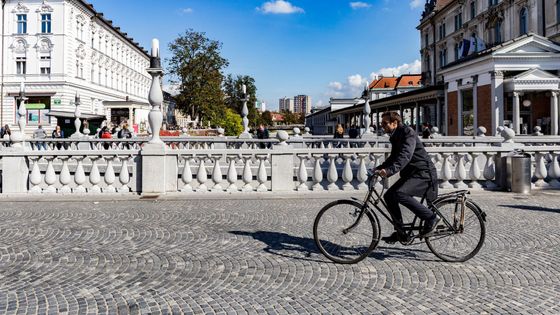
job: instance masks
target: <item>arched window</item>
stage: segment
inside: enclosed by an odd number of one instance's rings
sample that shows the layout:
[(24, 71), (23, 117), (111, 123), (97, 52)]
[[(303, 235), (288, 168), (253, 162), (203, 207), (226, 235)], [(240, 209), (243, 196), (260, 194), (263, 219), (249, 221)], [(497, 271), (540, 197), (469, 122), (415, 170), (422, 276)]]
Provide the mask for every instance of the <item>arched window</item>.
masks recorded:
[(526, 34), (527, 32), (528, 13), (526, 7), (523, 7), (520, 11), (519, 15), (520, 35)]
[(502, 21), (497, 21), (495, 28), (495, 35), (496, 43), (501, 43), (502, 41)]

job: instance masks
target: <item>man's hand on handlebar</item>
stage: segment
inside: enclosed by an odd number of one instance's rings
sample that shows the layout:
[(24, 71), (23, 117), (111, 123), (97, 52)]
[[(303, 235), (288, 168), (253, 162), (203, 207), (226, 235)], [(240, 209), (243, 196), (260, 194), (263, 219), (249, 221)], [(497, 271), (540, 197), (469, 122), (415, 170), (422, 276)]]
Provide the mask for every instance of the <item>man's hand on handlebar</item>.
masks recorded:
[(387, 177), (387, 173), (385, 169), (380, 169), (382, 170), (376, 170), (376, 173), (383, 178)]
[(387, 177), (387, 173), (385, 169), (373, 169), (368, 171), (368, 176), (378, 175), (379, 176), (385, 178), (383, 177)]

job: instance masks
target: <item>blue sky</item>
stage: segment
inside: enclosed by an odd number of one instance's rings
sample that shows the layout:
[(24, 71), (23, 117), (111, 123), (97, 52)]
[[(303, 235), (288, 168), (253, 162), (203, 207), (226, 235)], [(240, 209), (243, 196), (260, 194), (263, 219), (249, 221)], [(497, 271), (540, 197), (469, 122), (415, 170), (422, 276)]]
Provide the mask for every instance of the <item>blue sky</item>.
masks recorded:
[(148, 50), (153, 38), (159, 38), (163, 57), (169, 57), (166, 45), (189, 28), (205, 33), (208, 38), (222, 42), (222, 55), (231, 62), (225, 73), (249, 75), (255, 78), (258, 91), (257, 97), (267, 103), (267, 108), (277, 109), (279, 97), (306, 94), (311, 96), (313, 104), (319, 106), (328, 105), (329, 97), (351, 97), (358, 96), (366, 81), (370, 81), (374, 74), (419, 73), (419, 48), (420, 36), (416, 29), (423, 7), (423, 0), (195, 0), (89, 0), (95, 8), (132, 37)]

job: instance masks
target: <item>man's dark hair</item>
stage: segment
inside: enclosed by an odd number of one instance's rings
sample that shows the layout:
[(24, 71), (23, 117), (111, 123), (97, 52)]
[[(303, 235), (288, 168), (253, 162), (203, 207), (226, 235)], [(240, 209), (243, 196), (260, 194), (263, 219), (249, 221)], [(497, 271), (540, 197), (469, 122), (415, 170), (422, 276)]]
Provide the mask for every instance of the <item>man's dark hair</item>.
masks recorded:
[(389, 117), (389, 122), (391, 122), (391, 123), (396, 121), (400, 124), (402, 123), (402, 119), (398, 112), (394, 111), (387, 111), (389, 112), (385, 112), (382, 114), (382, 118)]

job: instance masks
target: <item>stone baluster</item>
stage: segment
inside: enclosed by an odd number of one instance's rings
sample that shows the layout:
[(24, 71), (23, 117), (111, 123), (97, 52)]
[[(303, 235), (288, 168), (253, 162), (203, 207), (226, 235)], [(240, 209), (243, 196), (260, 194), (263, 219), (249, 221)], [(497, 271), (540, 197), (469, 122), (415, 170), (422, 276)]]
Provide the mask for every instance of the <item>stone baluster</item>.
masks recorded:
[(443, 161), (440, 178), (441, 177), (443, 181), (440, 184), (440, 188), (445, 189), (453, 188), (453, 185), (448, 181), (452, 179), (452, 173), (449, 160), (451, 154), (447, 153), (443, 153)]
[(191, 170), (189, 161), (191, 157), (189, 156), (185, 156), (183, 157), (184, 161), (184, 165), (183, 170), (181, 177), (181, 179), (184, 185), (181, 189), (181, 192), (192, 192), (193, 190), (191, 183), (193, 179), (192, 171)]
[(58, 191), (57, 190), (54, 185), (55, 185), (56, 181), (57, 180), (55, 171), (53, 165), (53, 160), (56, 158), (53, 156), (46, 156), (45, 158), (47, 161), (47, 169), (45, 175), (45, 182), (48, 186), (44, 189), (44, 193), (55, 193)]
[(456, 165), (455, 172), (455, 176), (457, 180), (457, 181), (454, 185), (454, 187), (460, 189), (464, 189), (468, 187), (465, 183), (464, 181), (467, 177), (465, 165), (465, 155), (463, 154), (459, 154), (458, 156), (459, 158)]
[(487, 152), (485, 153), (486, 157), (486, 162), (484, 168), (483, 175), (486, 180), (485, 184), (485, 188), (490, 190), (497, 189), (498, 187), (494, 181), (493, 182), (495, 175), (495, 166), (494, 159), (497, 153), (493, 152)]
[(101, 179), (97, 161), (102, 157), (99, 156), (90, 156), (90, 160), (92, 161), (92, 167), (90, 173), (89, 179), (92, 186), (90, 189), (91, 194), (92, 193), (101, 193), (101, 189), (99, 185), (101, 181)]
[(113, 161), (115, 157), (113, 156), (108, 156), (104, 158), (107, 162), (106, 168), (104, 176), (104, 180), (106, 184), (106, 186), (103, 190), (103, 192), (111, 193), (115, 193), (116, 189), (113, 185), (116, 179), (116, 178), (113, 166)]
[(265, 184), (267, 179), (267, 175), (265, 165), (265, 161), (267, 157), (266, 153), (265, 155), (260, 154), (256, 156), (259, 160), (259, 166), (258, 170), (257, 179), (259, 183), (259, 186), (257, 187), (257, 191), (261, 192), (265, 191), (269, 191), (268, 190)]
[(325, 147), (324, 141), (320, 141), (319, 149), (320, 147), (320, 149), (324, 149)]
[(354, 190), (354, 188), (352, 184), (353, 176), (353, 172), (351, 166), (352, 155), (350, 154), (345, 154), (343, 155), (344, 159), (344, 166), (342, 174), (342, 178), (344, 182), (343, 187), (342, 185), (343, 190)]
[(74, 193), (86, 193), (86, 188), (82, 185), (85, 184), (86, 180), (85, 172), (83, 166), (83, 160), (86, 156), (75, 156), (74, 158), (77, 162), (77, 167), (74, 176), (74, 180), (76, 184), (76, 186), (73, 190)]
[(552, 187), (556, 188), (560, 188), (560, 167), (558, 159), (559, 154), (554, 152), (551, 152), (551, 162), (549, 166), (548, 174), (550, 179), (549, 184)]
[(59, 180), (62, 185), (63, 186), (59, 189), (59, 193), (63, 194), (67, 194), (71, 193), (71, 187), (70, 189), (69, 185), (71, 182), (71, 178), (68, 166), (68, 162), (69, 156), (59, 156), (59, 158), (62, 162), (62, 168), (59, 176)]
[[(377, 166), (382, 164), (381, 162), (381, 158), (384, 157), (384, 154), (373, 154), (372, 163), (373, 164), (371, 168), (376, 168)], [(373, 187), (376, 189), (382, 189), (383, 187), (382, 180), (377, 180)]]
[(330, 154), (328, 155), (329, 159), (329, 168), (327, 174), (327, 178), (330, 183), (327, 188), (329, 190), (337, 190), (339, 189), (337, 185), (336, 186), (336, 182), (338, 179), (338, 174), (336, 166), (336, 161), (339, 155), (335, 154)]
[(535, 175), (536, 181), (534, 184), (535, 187), (541, 188), (545, 188), (549, 186), (549, 185), (545, 180), (548, 175), (546, 164), (546, 160), (545, 155), (544, 153), (536, 153), (536, 158)]
[(212, 173), (212, 181), (214, 182), (214, 186), (212, 187), (211, 191), (216, 192), (221, 192), (224, 190), (221, 184), (223, 180), (223, 175), (221, 169), (220, 160), (222, 157), (221, 153), (218, 155), (212, 155), (212, 158), (214, 162), (214, 165)]
[(39, 165), (40, 156), (30, 156), (29, 158), (32, 162), (33, 163), (32, 170), (30, 175), (29, 180), (32, 185), (31, 190), (30, 188), (30, 193), (40, 193), (42, 192), (42, 188), (40, 186), (42, 180)]
[(369, 155), (370, 154), (358, 154), (358, 157), (360, 161), (359, 164), (359, 168), (356, 175), (358, 182), (359, 182), (358, 187), (359, 190), (367, 190), (368, 186), (365, 182), (366, 182), (367, 178), (367, 174), (366, 159)]
[(121, 160), (121, 167), (119, 175), (119, 181), (121, 185), (121, 187), (117, 190), (121, 193), (127, 193), (131, 191), (131, 188), (128, 186), (130, 181), (130, 175), (128, 169), (128, 161), (130, 157), (129, 155), (125, 155), (118, 158)]
[(204, 184), (207, 182), (208, 178), (207, 171), (205, 165), (205, 161), (206, 157), (200, 156), (199, 159), (199, 165), (197, 173), (197, 180), (199, 184), (198, 188), (195, 190), (198, 192), (208, 192), (208, 187)]
[(314, 183), (312, 187), (312, 190), (317, 191), (323, 191), (324, 189), (322, 185), (323, 177), (323, 172), (322, 170), (320, 161), (321, 161), (323, 155), (321, 154), (319, 155), (312, 155), (315, 159), (313, 174), (313, 179)]
[(245, 184), (242, 188), (243, 193), (244, 192), (250, 192), (254, 190), (251, 184), (252, 182), (253, 177), (251, 167), (251, 158), (253, 158), (249, 155), (246, 156), (243, 156), (244, 163), (243, 175), (242, 177)]
[(472, 161), (470, 169), (470, 177), (471, 181), (468, 186), (473, 189), (481, 189), (482, 185), (478, 182), (482, 174), (479, 166), (477, 161), (479, 156), (481, 154), (477, 152), (473, 152), (475, 153), (472, 153)]
[(238, 177), (236, 166), (236, 162), (237, 158), (236, 156), (229, 156), (228, 158), (229, 164), (227, 178), (229, 185), (227, 189), (228, 192), (236, 192), (239, 190), (236, 184)]
[(302, 154), (304, 155), (298, 155), (300, 162), (298, 173), (298, 180), (300, 183), (297, 188), (298, 191), (307, 191), (308, 189), (307, 183), (308, 175), (306, 164), (306, 160), (309, 158), (307, 154)]

